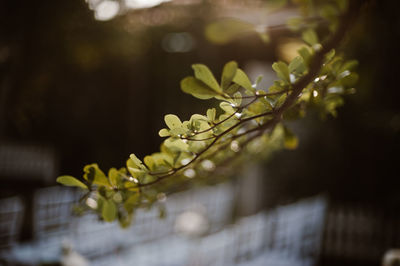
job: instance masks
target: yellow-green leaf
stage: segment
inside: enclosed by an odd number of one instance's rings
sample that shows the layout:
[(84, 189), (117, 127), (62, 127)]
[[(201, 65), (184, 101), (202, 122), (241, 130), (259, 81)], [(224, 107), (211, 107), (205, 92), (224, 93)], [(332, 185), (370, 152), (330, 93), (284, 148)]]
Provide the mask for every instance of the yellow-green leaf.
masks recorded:
[(102, 212), (102, 216), (105, 221), (110, 222), (114, 221), (116, 219), (117, 215), (117, 210), (116, 206), (114, 202), (110, 200), (105, 200), (103, 201)]
[(84, 189), (88, 189), (88, 188), (85, 184), (74, 177), (66, 175), (58, 177), (56, 181), (61, 184), (67, 186), (79, 187)]
[(277, 62), (275, 62), (272, 66), (273, 70), (276, 72), (278, 77), (283, 80), (287, 83), (290, 84), (290, 74), (289, 69), (287, 64), (281, 61)]
[(84, 178), (91, 183), (102, 186), (106, 186), (109, 187), (110, 185), (109, 181), (108, 180), (103, 171), (99, 168), (97, 164), (89, 164), (91, 165), (86, 165), (84, 168)]
[(204, 83), (208, 86), (213, 90), (219, 93), (223, 92), (222, 91), (222, 90), (212, 73), (208, 67), (202, 64), (193, 64), (192, 66), (196, 78)]
[(308, 29), (302, 33), (302, 37), (305, 42), (312, 46), (318, 43), (318, 37), (315, 31), (311, 29)]
[(108, 177), (110, 182), (112, 186), (117, 187), (121, 182), (121, 178), (120, 174), (116, 168), (111, 168), (108, 173)]
[(124, 203), (124, 207), (128, 213), (129, 213), (133, 212), (134, 206), (138, 203), (139, 197), (139, 193), (135, 193), (128, 197), (128, 198)]
[(159, 134), (160, 137), (167, 137), (171, 135), (168, 130), (164, 128), (165, 129), (161, 129), (158, 134)]
[(191, 76), (187, 77), (181, 81), (181, 88), (183, 92), (190, 94), (195, 97), (201, 99), (209, 99), (214, 97), (218, 95), (219, 94), (201, 81)]
[(216, 115), (216, 109), (214, 108), (210, 108), (212, 109), (208, 109), (207, 112), (207, 117), (209, 122), (213, 123), (215, 119)]
[(255, 89), (252, 86), (252, 84), (249, 79), (247, 75), (241, 69), (237, 69), (236, 73), (233, 79), (233, 83), (234, 82), (242, 87), (246, 89), (246, 91), (251, 93), (255, 93)]
[(171, 130), (173, 129), (182, 127), (182, 123), (180, 119), (176, 115), (170, 114), (166, 115), (165, 114), (164, 120), (166, 124)]
[(234, 61), (230, 61), (224, 66), (221, 79), (221, 86), (224, 91), (228, 88), (233, 79), (236, 74), (237, 68), (238, 68), (238, 64)]

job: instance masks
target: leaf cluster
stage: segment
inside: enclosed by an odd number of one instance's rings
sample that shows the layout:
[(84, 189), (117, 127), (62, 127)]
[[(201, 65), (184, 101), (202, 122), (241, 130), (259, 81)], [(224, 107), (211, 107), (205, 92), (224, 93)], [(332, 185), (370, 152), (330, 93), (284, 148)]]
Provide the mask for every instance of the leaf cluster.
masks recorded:
[(95, 163), (84, 167), (83, 180), (70, 176), (61, 176), (56, 180), (63, 185), (77, 187), (86, 191), (83, 207), (97, 213), (106, 221), (118, 220), (123, 227), (129, 225), (137, 208), (149, 208), (154, 204), (161, 206), (166, 194), (175, 187), (190, 181), (202, 180), (206, 177), (214, 175), (225, 165), (247, 154), (268, 154), (279, 148), (295, 149), (298, 144), (298, 139), (288, 126), (286, 121), (302, 118), (309, 108), (317, 108), (323, 117), (329, 114), (335, 116), (337, 107), (343, 104), (342, 95), (354, 92), (353, 86), (359, 77), (352, 71), (357, 63), (353, 61), (347, 61), (333, 49), (326, 49), (334, 44), (324, 45), (313, 27), (302, 30), (301, 35), (306, 45), (298, 51), (298, 56), (288, 63), (280, 61), (273, 64), (272, 69), (276, 72), (277, 78), (270, 87), (258, 89), (261, 77), (253, 84), (247, 75), (235, 61), (228, 62), (223, 68), (221, 78), (217, 79), (209, 68), (201, 63), (192, 65), (194, 74), (181, 80), (181, 90), (201, 100), (216, 99), (219, 103), (218, 107), (209, 109), (203, 114), (193, 114), (189, 120), (184, 120), (173, 114), (167, 114), (164, 118), (166, 127), (159, 131), (159, 135), (165, 138), (158, 152), (145, 156), (142, 161), (133, 154), (127, 159), (125, 167), (119, 169), (111, 168), (106, 175)]

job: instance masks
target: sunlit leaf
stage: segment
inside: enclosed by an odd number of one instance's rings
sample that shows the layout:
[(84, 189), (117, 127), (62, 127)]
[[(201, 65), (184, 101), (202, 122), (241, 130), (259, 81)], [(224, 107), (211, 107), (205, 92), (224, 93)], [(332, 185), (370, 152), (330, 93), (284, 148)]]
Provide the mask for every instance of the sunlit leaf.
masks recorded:
[(161, 129), (158, 134), (159, 134), (160, 137), (167, 137), (171, 135), (168, 130), (164, 128), (165, 129)]
[(192, 66), (196, 79), (200, 80), (201, 81), (211, 88), (213, 90), (219, 93), (223, 92), (222, 91), (221, 87), (219, 85), (214, 76), (208, 67), (202, 64), (195, 64), (193, 65)]
[(171, 129), (179, 128), (182, 127), (182, 123), (180, 119), (175, 115), (171, 114), (167, 114), (169, 115), (165, 115), (164, 120), (167, 126)]
[(218, 93), (209, 87), (204, 83), (201, 81), (193, 77), (187, 77), (181, 81), (181, 88), (183, 92), (190, 94), (195, 97), (201, 99), (209, 99), (214, 97), (218, 95)]

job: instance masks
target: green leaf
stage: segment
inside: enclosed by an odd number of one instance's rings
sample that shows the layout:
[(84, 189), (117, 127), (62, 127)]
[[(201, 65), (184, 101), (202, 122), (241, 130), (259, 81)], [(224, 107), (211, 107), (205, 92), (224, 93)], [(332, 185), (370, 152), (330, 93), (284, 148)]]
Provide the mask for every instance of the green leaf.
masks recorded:
[(168, 149), (172, 150), (173, 151), (187, 151), (189, 147), (187, 143), (184, 142), (180, 139), (174, 139), (170, 138), (166, 140), (165, 139), (164, 143)]
[(144, 162), (150, 170), (154, 170), (156, 164), (154, 159), (153, 157), (148, 155), (149, 156), (145, 156), (144, 158)]
[(111, 185), (110, 184), (107, 178), (104, 173), (99, 168), (97, 164), (89, 164), (91, 165), (86, 165), (84, 168), (84, 179), (85, 179), (89, 182), (94, 184), (108, 187)]
[(137, 158), (137, 156), (136, 155), (132, 153), (131, 155), (130, 153), (130, 159), (137, 168), (142, 168), (143, 164), (141, 160)]
[(234, 113), (235, 111), (231, 104), (226, 102), (221, 102), (220, 104), (220, 108), (226, 112), (226, 114), (230, 115)]
[(161, 129), (158, 134), (159, 134), (160, 137), (169, 137), (171, 135), (168, 130), (164, 128), (165, 129)]
[(212, 109), (208, 109), (207, 112), (207, 117), (209, 122), (213, 123), (215, 119), (216, 115), (216, 109), (214, 108), (210, 108)]
[(122, 181), (121, 178), (120, 174), (116, 168), (111, 168), (108, 173), (109, 180), (112, 186), (117, 187), (121, 184)]
[(176, 128), (180, 128), (182, 127), (182, 123), (180, 119), (176, 115), (170, 114), (166, 115), (165, 114), (164, 120), (166, 124), (171, 130)]
[(107, 222), (111, 222), (115, 220), (117, 216), (117, 210), (116, 206), (114, 202), (110, 200), (104, 200), (103, 202), (102, 211), (102, 215), (103, 219)]
[(224, 91), (226, 94), (231, 95), (235, 93), (239, 90), (241, 86), (235, 83), (232, 84), (225, 90)]
[(301, 56), (297, 56), (291, 61), (288, 68), (289, 68), (290, 73), (294, 73), (303, 74), (306, 70), (307, 69), (304, 63), (304, 61), (302, 57)]
[(135, 193), (128, 197), (128, 199), (124, 202), (124, 206), (125, 210), (129, 213), (132, 213), (134, 209), (135, 205), (137, 205), (140, 198), (139, 195), (139, 193)]
[(74, 177), (67, 175), (62, 176), (58, 177), (56, 181), (61, 184), (66, 186), (79, 187), (84, 189), (88, 189), (88, 187), (82, 182)]
[(208, 67), (202, 64), (193, 64), (192, 66), (196, 78), (204, 83), (212, 89), (217, 92), (221, 94), (222, 90), (212, 73)]
[(287, 83), (290, 84), (290, 76), (289, 69), (287, 64), (281, 61), (277, 62), (275, 62), (272, 66), (273, 70), (276, 72), (278, 77), (283, 80)]
[(127, 167), (128, 170), (131, 175), (136, 178), (140, 178), (146, 171), (147, 170), (145, 166), (143, 165), (142, 161), (137, 158), (134, 154), (131, 154), (129, 159), (128, 159), (126, 163)]
[(244, 88), (248, 93), (253, 94), (255, 93), (255, 89), (252, 87), (252, 83), (250, 81), (248, 77), (243, 70), (239, 69), (237, 69), (236, 74), (233, 79), (233, 83), (234, 82)]
[(240, 92), (236, 92), (233, 96), (233, 98), (231, 102), (236, 106), (240, 106), (242, 102), (242, 94)]
[(231, 61), (226, 64), (225, 65), (223, 69), (221, 81), (221, 86), (224, 91), (228, 88), (234, 77), (236, 73), (238, 66), (238, 65), (235, 61)]
[(311, 55), (310, 51), (307, 47), (303, 47), (299, 49), (298, 52), (303, 59), (305, 64), (308, 65), (309, 65), (310, 59), (311, 59)]
[(183, 92), (190, 94), (195, 97), (201, 99), (209, 99), (214, 97), (218, 95), (218, 93), (216, 92), (201, 81), (193, 77), (187, 77), (181, 81), (181, 88)]
[(318, 37), (315, 31), (311, 29), (308, 29), (302, 33), (302, 37), (304, 41), (308, 44), (312, 46), (318, 43)]

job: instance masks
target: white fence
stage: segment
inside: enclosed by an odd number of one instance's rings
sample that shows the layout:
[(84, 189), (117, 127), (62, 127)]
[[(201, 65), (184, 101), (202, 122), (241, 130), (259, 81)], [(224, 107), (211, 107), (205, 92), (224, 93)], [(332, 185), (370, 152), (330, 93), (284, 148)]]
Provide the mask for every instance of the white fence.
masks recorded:
[[(35, 239), (33, 243), (14, 246), (7, 255), (8, 259), (36, 266), (40, 262), (52, 262), (59, 261), (63, 255), (61, 251), (63, 246), (71, 246), (74, 250), (88, 259), (92, 265), (108, 265), (167, 266), (193, 265), (204, 266), (234, 265), (243, 266), (314, 266), (320, 257), (363, 259), (378, 260), (384, 251), (382, 247), (389, 248), (395, 238), (400, 241), (399, 226), (395, 221), (385, 224), (385, 217), (367, 208), (353, 207), (340, 208), (329, 206), (325, 197), (315, 197), (242, 218), (230, 224), (234, 198), (234, 189), (229, 183), (171, 195), (164, 203), (167, 214), (166, 219), (158, 219), (158, 208), (137, 211), (134, 224), (127, 229), (121, 229), (117, 223), (103, 223), (94, 215), (86, 215), (82, 217), (71, 217), (71, 205), (79, 199), (74, 190), (58, 187), (39, 190), (34, 197), (35, 214), (34, 219), (34, 231)], [(7, 208), (0, 208), (0, 213), (10, 213), (11, 209), (20, 216), (23, 207), (9, 203)], [(15, 239), (17, 225), (11, 232), (11, 238)]]

